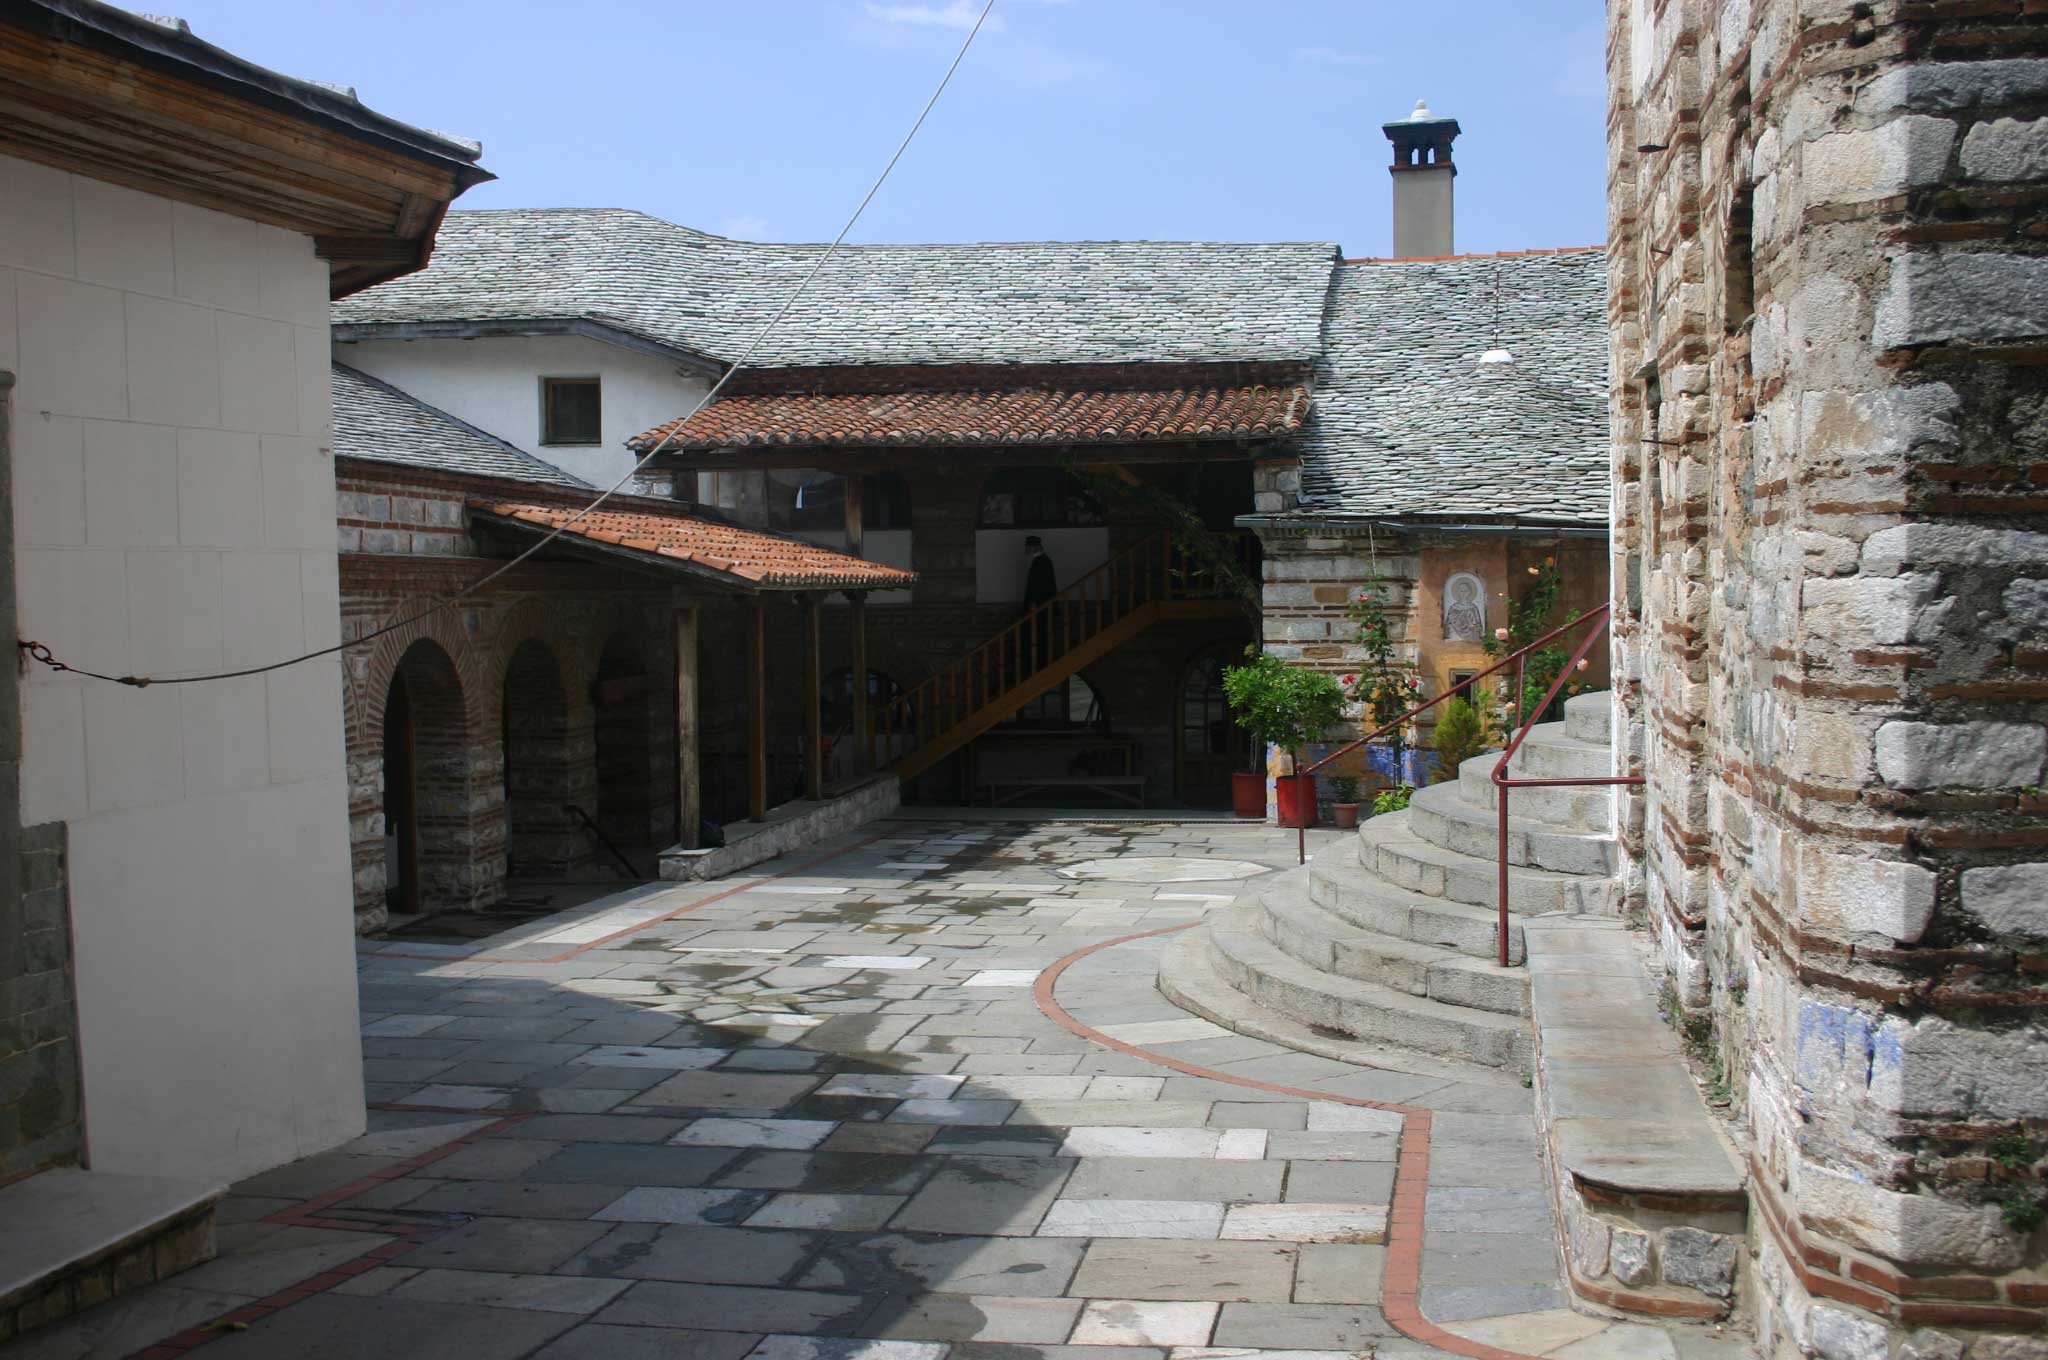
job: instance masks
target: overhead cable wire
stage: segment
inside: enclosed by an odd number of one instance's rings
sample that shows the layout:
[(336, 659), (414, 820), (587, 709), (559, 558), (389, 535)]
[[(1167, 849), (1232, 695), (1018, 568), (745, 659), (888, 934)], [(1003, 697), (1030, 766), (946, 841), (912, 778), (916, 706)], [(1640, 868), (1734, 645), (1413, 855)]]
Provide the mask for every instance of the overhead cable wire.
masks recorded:
[(109, 675), (69, 664), (56, 657), (46, 644), (18, 638), (17, 645), (26, 655), (54, 671), (70, 673), (138, 688), (231, 679), (263, 674), (361, 646), (456, 605), (523, 564), (609, 501), (674, 441), (691, 419), (717, 397), (786, 317), (831, 260), (900, 162), (959, 68), (997, 2), (987, 0), (944, 73), (896, 149), (831, 242), (777, 310), (753, 335), (739, 356), (696, 403), (623, 475), (574, 515), (556, 525), (531, 546), (472, 583), (416, 613), (350, 640), (267, 664), (228, 671), (182, 676)]

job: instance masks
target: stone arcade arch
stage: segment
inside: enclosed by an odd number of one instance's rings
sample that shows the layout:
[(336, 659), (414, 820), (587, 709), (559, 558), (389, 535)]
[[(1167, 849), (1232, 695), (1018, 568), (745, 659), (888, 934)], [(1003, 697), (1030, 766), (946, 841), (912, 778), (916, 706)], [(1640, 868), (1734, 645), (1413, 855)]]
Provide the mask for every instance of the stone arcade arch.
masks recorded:
[(384, 843), (383, 874), (386, 907), (393, 911), (418, 912), (475, 906), (479, 896), (471, 806), (473, 748), (462, 680), (450, 655), (435, 640), (414, 640), (393, 666), (382, 697), (381, 732)]

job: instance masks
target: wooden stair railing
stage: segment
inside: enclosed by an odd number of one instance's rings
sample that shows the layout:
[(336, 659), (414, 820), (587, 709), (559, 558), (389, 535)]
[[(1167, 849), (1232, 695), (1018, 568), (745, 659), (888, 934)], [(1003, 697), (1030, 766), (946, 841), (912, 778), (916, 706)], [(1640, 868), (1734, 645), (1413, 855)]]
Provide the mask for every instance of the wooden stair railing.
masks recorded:
[(1153, 623), (1176, 600), (1217, 600), (1228, 594), (1222, 582), (1176, 546), (1164, 530), (1131, 545), (934, 674), (904, 691), (873, 714), (866, 738), (870, 769), (874, 766), (876, 733), (908, 734), (913, 744), (892, 766), (901, 777), (913, 777)]

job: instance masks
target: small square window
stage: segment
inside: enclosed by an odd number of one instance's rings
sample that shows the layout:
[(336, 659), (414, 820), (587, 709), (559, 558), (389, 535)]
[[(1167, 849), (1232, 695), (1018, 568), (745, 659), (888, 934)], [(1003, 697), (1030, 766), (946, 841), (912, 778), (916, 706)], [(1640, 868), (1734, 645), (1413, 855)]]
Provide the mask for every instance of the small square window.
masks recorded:
[(595, 445), (601, 443), (601, 404), (600, 381), (596, 378), (543, 378), (542, 443), (552, 445)]

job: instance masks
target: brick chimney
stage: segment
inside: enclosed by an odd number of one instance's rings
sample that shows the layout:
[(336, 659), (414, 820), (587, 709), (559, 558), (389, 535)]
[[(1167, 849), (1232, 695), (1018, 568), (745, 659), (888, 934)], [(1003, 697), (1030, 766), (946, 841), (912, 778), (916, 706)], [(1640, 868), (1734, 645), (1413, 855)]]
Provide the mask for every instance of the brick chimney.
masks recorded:
[(1412, 114), (1406, 119), (1383, 124), (1383, 131), (1392, 144), (1394, 155), (1391, 171), (1393, 182), (1394, 256), (1400, 258), (1453, 255), (1453, 182), (1457, 171), (1452, 161), (1452, 143), (1461, 131), (1456, 119), (1435, 117), (1424, 102), (1419, 100)]

